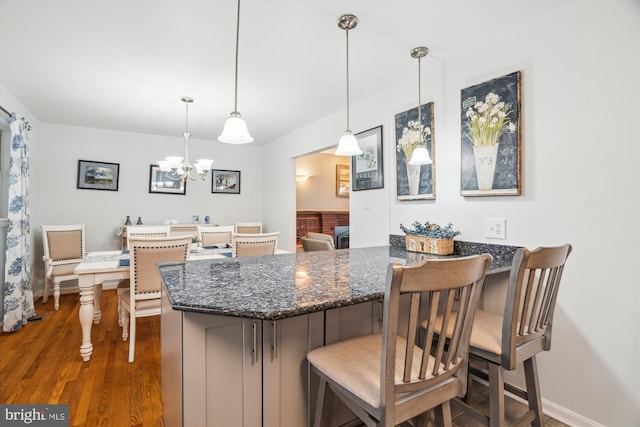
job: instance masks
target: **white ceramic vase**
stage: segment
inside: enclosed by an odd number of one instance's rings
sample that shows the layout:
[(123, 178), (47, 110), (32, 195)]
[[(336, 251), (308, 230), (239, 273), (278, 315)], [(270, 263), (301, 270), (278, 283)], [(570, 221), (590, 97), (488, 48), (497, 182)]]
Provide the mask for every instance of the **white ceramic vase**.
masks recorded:
[(420, 178), (421, 165), (412, 165), (406, 162), (407, 173), (409, 190), (409, 194), (412, 196), (418, 195), (419, 188)]
[(473, 146), (478, 188), (479, 190), (484, 191), (490, 190), (493, 188), (493, 184), (498, 147), (498, 143), (493, 144), (479, 145)]

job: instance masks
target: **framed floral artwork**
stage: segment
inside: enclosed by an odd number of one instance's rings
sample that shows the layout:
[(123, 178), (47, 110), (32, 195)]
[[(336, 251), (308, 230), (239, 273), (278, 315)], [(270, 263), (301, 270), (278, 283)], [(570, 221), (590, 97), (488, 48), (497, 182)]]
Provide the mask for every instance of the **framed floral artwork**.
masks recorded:
[(118, 191), (119, 177), (119, 163), (100, 162), (83, 160), (78, 160), (77, 189), (84, 189), (103, 190)]
[(470, 196), (520, 195), (521, 188), (520, 166), (521, 162), (521, 116), (520, 112), (521, 82), (521, 72), (517, 71), (461, 90), (461, 195)]
[(382, 129), (382, 125), (378, 127), (362, 132), (355, 134), (360, 148), (363, 152), (361, 155), (353, 156), (351, 161), (352, 183), (352, 191), (379, 189), (384, 188), (383, 162), (382, 151), (383, 144)]
[[(430, 102), (421, 106), (421, 114), (422, 128), (418, 120), (418, 107), (395, 115), (397, 199), (401, 201), (435, 199), (435, 172), (434, 103)], [(424, 143), (432, 161), (432, 164), (412, 165), (408, 163), (415, 149)]]
[(348, 164), (336, 164), (336, 197), (349, 197), (350, 189), (350, 169)]

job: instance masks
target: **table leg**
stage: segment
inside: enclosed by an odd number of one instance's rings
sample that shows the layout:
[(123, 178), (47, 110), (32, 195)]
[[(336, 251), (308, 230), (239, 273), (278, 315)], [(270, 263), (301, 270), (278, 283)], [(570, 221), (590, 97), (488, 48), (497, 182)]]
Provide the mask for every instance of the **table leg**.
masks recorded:
[(80, 349), (80, 354), (84, 362), (85, 361), (89, 361), (93, 352), (93, 346), (91, 342), (91, 335), (92, 321), (94, 317), (94, 274), (87, 274), (85, 275), (80, 275), (78, 280), (80, 292), (80, 298), (79, 319), (82, 330), (82, 343)]
[(99, 324), (101, 320), (101, 301), (102, 287), (102, 283), (96, 283), (94, 286), (93, 307), (94, 305), (93, 322), (95, 324)]

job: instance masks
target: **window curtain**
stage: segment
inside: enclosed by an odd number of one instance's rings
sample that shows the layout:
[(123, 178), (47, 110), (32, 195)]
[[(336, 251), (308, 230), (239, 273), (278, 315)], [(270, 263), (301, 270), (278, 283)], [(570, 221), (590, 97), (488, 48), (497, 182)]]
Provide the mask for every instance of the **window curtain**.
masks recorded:
[(28, 318), (35, 316), (35, 311), (30, 276), (31, 257), (30, 238), (29, 178), (29, 156), (27, 132), (27, 125), (24, 120), (12, 114), (10, 118), (11, 139), (10, 148), (10, 158), (7, 244), (5, 270), (3, 331), (12, 332), (21, 329), (27, 322)]

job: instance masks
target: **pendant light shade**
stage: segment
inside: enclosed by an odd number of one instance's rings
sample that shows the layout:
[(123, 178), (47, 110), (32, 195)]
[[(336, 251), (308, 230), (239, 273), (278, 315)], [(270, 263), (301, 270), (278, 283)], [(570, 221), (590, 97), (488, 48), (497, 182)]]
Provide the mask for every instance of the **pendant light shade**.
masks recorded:
[(250, 143), (254, 140), (250, 135), (245, 121), (243, 120), (238, 112), (233, 112), (226, 121), (222, 132), (218, 139), (221, 142), (231, 144), (241, 144)]
[(350, 131), (345, 131), (345, 132), (339, 141), (338, 146), (334, 154), (342, 156), (349, 156), (358, 155), (362, 154), (362, 150), (359, 148), (357, 139), (355, 137)]
[(342, 156), (350, 156), (362, 154), (362, 150), (359, 148), (357, 140), (350, 130), (349, 123), (350, 114), (349, 113), (349, 63), (349, 41), (348, 36), (350, 30), (356, 27), (358, 21), (355, 15), (348, 14), (340, 17), (338, 23), (339, 28), (344, 29), (346, 33), (346, 58), (347, 108), (347, 128), (339, 141), (337, 149), (334, 154)]
[(239, 35), (240, 13), (240, 0), (238, 0), (237, 5), (236, 47), (235, 54), (235, 77), (234, 110), (226, 121), (222, 132), (218, 139), (221, 142), (231, 144), (243, 144), (250, 143), (254, 140), (249, 133), (246, 123), (241, 117), (237, 107), (238, 101), (238, 67)]
[(432, 164), (432, 160), (429, 155), (428, 150), (424, 147), (417, 147), (413, 152), (411, 158), (408, 162), (411, 165), (415, 165)]
[(419, 133), (420, 143), (414, 150), (411, 157), (408, 162), (411, 165), (424, 165), (433, 163), (426, 146), (426, 141), (424, 140), (423, 127), (421, 112), (421, 58), (425, 57), (428, 53), (428, 48), (424, 47), (417, 47), (411, 50), (411, 57), (418, 59), (418, 113)]

